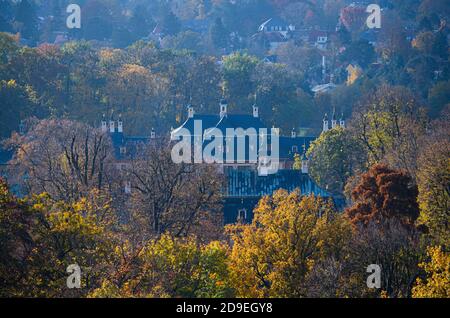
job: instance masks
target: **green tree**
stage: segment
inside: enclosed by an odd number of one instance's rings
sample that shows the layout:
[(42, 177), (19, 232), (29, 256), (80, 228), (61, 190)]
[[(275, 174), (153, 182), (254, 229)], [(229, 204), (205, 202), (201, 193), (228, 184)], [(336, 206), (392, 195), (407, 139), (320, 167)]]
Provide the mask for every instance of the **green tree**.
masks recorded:
[(434, 85), (429, 91), (428, 98), (430, 106), (429, 112), (430, 118), (434, 118), (438, 117), (441, 111), (445, 109), (447, 105), (450, 105), (450, 81), (445, 81), (443, 82), (439, 82)]
[(247, 100), (249, 96), (253, 96), (255, 89), (252, 79), (255, 69), (259, 62), (257, 58), (247, 54), (237, 53), (233, 53), (233, 54), (225, 57), (223, 63), (223, 75), (226, 92), (229, 97), (232, 108), (244, 104), (248, 104)]
[(190, 31), (184, 31), (186, 32), (181, 32), (176, 35), (172, 36), (168, 36), (163, 39), (162, 44), (163, 48), (171, 48), (177, 50), (188, 50), (196, 52), (201, 53), (203, 48), (202, 45), (202, 37), (198, 33)]
[(340, 56), (340, 61), (350, 63), (356, 62), (365, 69), (370, 63), (372, 63), (376, 57), (376, 53), (373, 46), (365, 40), (359, 40), (355, 42), (352, 42)]
[(308, 150), (309, 162), (310, 160), (309, 172), (312, 177), (321, 187), (326, 188), (333, 192), (342, 193), (345, 185), (349, 177), (363, 169), (366, 162), (364, 149), (360, 143), (354, 139), (349, 131), (341, 127), (337, 127), (321, 134), (318, 139), (313, 142)]
[(164, 8), (162, 14), (161, 13), (161, 18), (159, 22), (160, 24), (161, 29), (162, 27), (164, 33), (168, 35), (173, 35), (177, 34), (180, 30), (181, 29), (181, 25), (179, 20), (175, 14), (169, 9), (171, 8)]
[(2, 106), (0, 109), (0, 139), (9, 138), (13, 131), (18, 131), (21, 120), (30, 116), (41, 113), (37, 102), (35, 93), (31, 87), (23, 87), (19, 85), (13, 80), (6, 81), (2, 80), (0, 83), (0, 102)]
[(36, 9), (35, 4), (29, 0), (21, 0), (17, 7), (15, 18), (15, 23), (17, 31), (21, 33), (22, 37), (31, 40), (37, 40), (38, 25), (38, 21)]
[(210, 37), (213, 44), (217, 49), (222, 49), (227, 47), (228, 41), (228, 33), (222, 22), (222, 19), (218, 17), (215, 21), (210, 30)]

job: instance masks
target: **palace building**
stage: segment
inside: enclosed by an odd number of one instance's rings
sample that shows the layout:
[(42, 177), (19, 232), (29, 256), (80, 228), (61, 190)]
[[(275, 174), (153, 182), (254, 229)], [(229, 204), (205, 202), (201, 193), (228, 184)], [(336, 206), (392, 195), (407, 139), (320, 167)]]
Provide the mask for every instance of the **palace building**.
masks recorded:
[[(226, 137), (228, 130), (234, 130), (240, 129), (248, 133), (245, 137), (245, 155), (239, 159), (236, 152), (231, 155), (232, 160), (227, 160), (226, 153), (232, 151), (226, 141), (222, 144), (224, 157), (222, 163), (213, 163), (224, 176), (225, 182), (223, 190), (223, 206), (224, 224), (239, 222), (250, 223), (253, 217), (253, 210), (261, 197), (272, 194), (279, 189), (290, 191), (298, 189), (305, 195), (313, 194), (327, 198), (331, 198), (338, 208), (342, 208), (346, 202), (342, 197), (331, 194), (325, 189), (320, 188), (311, 178), (308, 173), (309, 160), (306, 155), (309, 146), (317, 138), (313, 136), (297, 136), (295, 128), (288, 137), (279, 135), (278, 130), (266, 126), (259, 116), (258, 106), (253, 104), (252, 111), (247, 114), (229, 114), (227, 100), (221, 99), (217, 114), (198, 114), (192, 105), (187, 106), (187, 118), (183, 124), (170, 132), (172, 142), (181, 136), (187, 138), (199, 138), (202, 142), (202, 150), (208, 145), (204, 138), (212, 128)], [(126, 164), (127, 160), (138, 153), (139, 147), (143, 146), (158, 138), (153, 129), (150, 136), (126, 136), (123, 132), (123, 122), (121, 118), (116, 121), (111, 119), (108, 124), (104, 117), (101, 126), (102, 131), (110, 133), (114, 147), (118, 166)], [(264, 146), (268, 148), (269, 158), (274, 137), (278, 138), (278, 157), (276, 169), (269, 173), (265, 169), (265, 161), (259, 157), (261, 153), (259, 148)], [(323, 131), (346, 125), (342, 117), (338, 123), (334, 111), (331, 126), (326, 115), (323, 120)], [(250, 143), (252, 132), (268, 131), (267, 145), (263, 145), (260, 138), (255, 138), (256, 143)], [(301, 169), (294, 169), (294, 162), (296, 157), (301, 159)], [(127, 184), (124, 191), (131, 194), (131, 185)], [(257, 153), (257, 161), (251, 160), (251, 153)], [(201, 123), (201, 130), (197, 131), (199, 127), (197, 123)]]

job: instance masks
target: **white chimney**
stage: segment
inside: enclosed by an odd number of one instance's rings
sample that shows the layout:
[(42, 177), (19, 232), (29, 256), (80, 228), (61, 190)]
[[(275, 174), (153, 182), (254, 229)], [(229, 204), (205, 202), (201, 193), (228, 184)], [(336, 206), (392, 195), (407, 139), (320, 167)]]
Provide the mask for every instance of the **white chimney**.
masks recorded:
[(301, 162), (301, 170), (303, 174), (308, 174), (308, 159), (304, 156)]
[(254, 118), (258, 118), (259, 116), (259, 110), (258, 106), (254, 105), (253, 106), (253, 116)]
[(326, 113), (323, 119), (323, 132), (325, 132), (329, 130), (329, 126), (328, 117)]
[(106, 133), (108, 129), (107, 124), (107, 122), (105, 118), (105, 116), (104, 114), (101, 122), (101, 129), (102, 133)]
[(220, 117), (226, 116), (227, 112), (227, 102), (223, 97), (220, 102)]
[(188, 107), (188, 118), (193, 118), (195, 113), (194, 109), (190, 104)]
[(345, 124), (344, 115), (342, 114), (341, 116), (339, 125), (343, 128), (345, 128)]
[(120, 115), (118, 122), (118, 131), (119, 133), (123, 133), (123, 122), (121, 117)]
[(333, 129), (337, 127), (336, 113), (335, 110), (333, 110), (332, 121), (331, 120), (332, 128)]
[(126, 181), (125, 184), (124, 188), (124, 192), (127, 194), (131, 194), (132, 190), (131, 186), (131, 182), (130, 181)]

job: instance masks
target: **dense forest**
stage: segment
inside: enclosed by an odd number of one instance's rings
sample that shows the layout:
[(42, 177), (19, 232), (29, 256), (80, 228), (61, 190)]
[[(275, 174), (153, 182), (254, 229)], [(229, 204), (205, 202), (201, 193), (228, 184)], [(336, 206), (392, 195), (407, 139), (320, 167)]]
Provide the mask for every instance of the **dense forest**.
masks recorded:
[[(0, 146), (11, 158), (0, 167), (0, 257), (0, 297), (446, 297), (450, 297), (450, 87), (449, 39), (450, 5), (447, 0), (424, 0), (372, 1), (382, 6), (382, 27), (374, 35), (358, 17), (351, 0), (294, 0), (88, 0), (80, 1), (82, 28), (73, 30), (66, 27), (68, 1), (0, 1)], [(342, 210), (320, 196), (280, 190), (259, 200), (252, 223), (223, 226), (221, 219), (221, 174), (210, 165), (173, 164), (165, 138), (187, 118), (186, 105), (193, 105), (197, 113), (218, 114), (220, 98), (228, 99), (230, 113), (249, 113), (256, 102), (262, 119), (269, 125), (279, 127), (285, 136), (293, 129), (309, 136), (318, 136), (307, 151), (310, 177), (322, 188), (347, 200)], [(148, 146), (122, 170), (116, 168), (112, 140), (98, 129), (103, 116), (123, 119), (126, 134), (149, 135), (154, 130), (161, 139), (157, 147)], [(285, 38), (276, 43), (258, 27), (275, 16), (292, 27)], [(78, 263), (82, 270), (82, 289), (67, 289), (67, 266)], [(378, 264), (382, 267), (381, 288), (369, 288), (366, 282), (369, 264)], [(322, 132), (324, 114), (336, 113), (347, 121), (345, 126)], [(131, 194), (123, 193), (124, 175), (134, 180)], [(317, 40), (316, 33), (326, 34), (326, 45)], [(316, 91), (323, 84), (331, 85), (331, 91)]]

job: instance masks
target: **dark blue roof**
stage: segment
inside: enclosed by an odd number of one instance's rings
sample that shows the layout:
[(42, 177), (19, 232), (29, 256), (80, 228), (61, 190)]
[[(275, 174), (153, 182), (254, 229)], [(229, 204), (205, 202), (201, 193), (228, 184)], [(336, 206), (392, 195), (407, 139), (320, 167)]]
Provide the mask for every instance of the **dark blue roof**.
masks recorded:
[(194, 123), (196, 120), (200, 120), (202, 124), (202, 130), (208, 129), (216, 126), (220, 119), (220, 115), (198, 114), (194, 114), (193, 118), (188, 118), (179, 128), (175, 129), (172, 133), (176, 134), (179, 130), (183, 128), (187, 129), (190, 133), (192, 136), (194, 133)]
[[(281, 159), (293, 159), (295, 153), (303, 153), (303, 148), (305, 145), (305, 150), (307, 151), (308, 150), (310, 145), (316, 138), (317, 137), (290, 137), (280, 136), (280, 152), (279, 154)], [(297, 152), (294, 151), (294, 145), (297, 149)]]
[(12, 151), (10, 151), (6, 150), (1, 147), (0, 148), (0, 165), (4, 165), (8, 163), (11, 159), (13, 154)]
[(301, 193), (305, 195), (313, 194), (322, 196), (323, 197), (332, 197), (332, 195), (315, 184), (308, 174), (304, 174), (299, 170), (279, 170), (276, 174), (272, 174), (267, 176), (258, 176), (258, 172), (256, 169), (225, 167), (224, 170), (226, 178), (226, 184), (224, 194), (225, 197), (259, 197), (273, 194), (276, 190), (283, 189), (289, 191), (293, 191), (296, 189), (300, 189)]
[(200, 120), (201, 122), (203, 131), (213, 128), (217, 128), (221, 130), (224, 136), (226, 133), (226, 129), (229, 128), (235, 129), (238, 128), (248, 129), (249, 128), (254, 128), (258, 130), (262, 128), (267, 128), (262, 122), (259, 118), (256, 118), (251, 115), (243, 114), (228, 114), (222, 117), (218, 115), (200, 114), (194, 114), (193, 118), (188, 118), (179, 128), (175, 129), (172, 133), (176, 135), (178, 131), (183, 128), (187, 129), (192, 136), (194, 133), (194, 122)]
[[(224, 116), (200, 114), (194, 114), (193, 118), (189, 118), (178, 128), (171, 133), (174, 135), (180, 136), (180, 130), (183, 128), (187, 129), (192, 137), (194, 139), (194, 122), (197, 120), (201, 120), (202, 124), (202, 133), (207, 133), (210, 129), (215, 128), (219, 129), (222, 133), (223, 136), (226, 136), (226, 128), (236, 129), (241, 128), (245, 130), (253, 127), (258, 135), (261, 129), (267, 129), (267, 133), (270, 137), (272, 130), (263, 123), (260, 118), (247, 114), (227, 114)], [(316, 137), (290, 137), (280, 136), (279, 143), (279, 155), (280, 159), (284, 159), (293, 160), (295, 153), (303, 153), (303, 146), (307, 151), (311, 143)], [(249, 160), (250, 149), (246, 149), (245, 160)], [(237, 150), (235, 147), (235, 158), (237, 155)], [(208, 142), (204, 142), (203, 146), (205, 147)], [(224, 158), (225, 160), (226, 153), (224, 153)], [(259, 138), (258, 140), (258, 148), (259, 146)]]
[[(140, 145), (145, 145), (149, 143), (151, 139), (150, 137), (142, 136), (125, 136), (123, 133), (115, 132), (110, 134), (114, 148), (114, 154), (116, 159), (121, 160), (130, 159), (135, 157), (138, 154)], [(121, 151), (121, 148), (125, 148), (126, 150), (123, 154)]]
[(267, 128), (260, 119), (251, 115), (243, 114), (228, 114), (223, 116), (220, 120), (215, 127), (219, 129), (225, 134), (227, 128), (234, 128), (232, 129), (241, 128), (246, 129), (250, 128), (254, 128), (258, 130), (262, 128)]
[(271, 18), (262, 23), (259, 27), (259, 31), (263, 31), (265, 27), (266, 28), (270, 31), (271, 29), (271, 27), (281, 27), (285, 29), (286, 29), (289, 27), (289, 23), (278, 17), (274, 17), (272, 18)]

